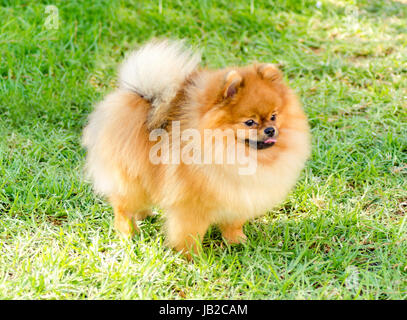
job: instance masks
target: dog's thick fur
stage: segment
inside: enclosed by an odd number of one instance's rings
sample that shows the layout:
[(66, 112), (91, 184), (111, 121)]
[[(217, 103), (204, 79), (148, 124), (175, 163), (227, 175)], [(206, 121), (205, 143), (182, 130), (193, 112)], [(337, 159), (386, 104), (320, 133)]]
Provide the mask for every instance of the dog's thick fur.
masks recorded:
[[(94, 110), (84, 131), (83, 144), (87, 149), (87, 170), (92, 180), (96, 191), (107, 196), (115, 211), (115, 227), (124, 235), (131, 235), (138, 229), (135, 221), (146, 217), (153, 206), (159, 206), (165, 212), (167, 240), (169, 245), (179, 250), (196, 250), (196, 239), (202, 239), (209, 226), (214, 223), (219, 226), (225, 239), (231, 243), (241, 242), (246, 238), (241, 228), (246, 220), (260, 216), (284, 199), (295, 183), (310, 152), (310, 136), (308, 123), (296, 96), (283, 81), (281, 72), (272, 64), (254, 64), (249, 66), (216, 70), (198, 69), (200, 56), (185, 47), (180, 41), (152, 41), (129, 56), (120, 69), (120, 87), (106, 97)], [(153, 164), (149, 158), (150, 149), (157, 142), (149, 140), (149, 133), (156, 128), (163, 128), (170, 134), (174, 119), (180, 121), (181, 131), (191, 128), (199, 130), (203, 135), (203, 129), (250, 129), (244, 124), (250, 118), (257, 123), (253, 128), (258, 130), (258, 140), (264, 139), (264, 128), (272, 126), (279, 132), (275, 144), (262, 150), (257, 150), (257, 169), (254, 175), (238, 175), (238, 164)], [(273, 114), (277, 118), (271, 121)]]

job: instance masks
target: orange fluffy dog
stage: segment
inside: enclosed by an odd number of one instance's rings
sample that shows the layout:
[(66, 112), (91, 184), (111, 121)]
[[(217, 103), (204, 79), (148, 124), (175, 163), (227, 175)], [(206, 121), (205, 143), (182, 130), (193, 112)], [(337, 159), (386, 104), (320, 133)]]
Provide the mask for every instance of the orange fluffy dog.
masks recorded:
[[(131, 54), (121, 67), (119, 78), (120, 87), (104, 99), (90, 116), (89, 122), (84, 131), (83, 143), (87, 150), (87, 169), (97, 192), (106, 195), (114, 208), (116, 229), (124, 235), (132, 235), (138, 230), (136, 222), (150, 214), (152, 206), (160, 206), (165, 213), (168, 244), (178, 250), (196, 250), (196, 240), (202, 239), (210, 224), (218, 224), (224, 238), (230, 243), (237, 243), (246, 240), (242, 227), (247, 220), (260, 216), (282, 201), (295, 183), (310, 153), (310, 135), (307, 120), (297, 98), (284, 82), (280, 71), (272, 64), (254, 64), (249, 66), (216, 70), (198, 69), (199, 55), (184, 47), (181, 41), (151, 41)], [(243, 150), (241, 157), (256, 165), (247, 172), (241, 174), (242, 161), (225, 161), (225, 155), (236, 154), (230, 146)], [(216, 147), (211, 143), (216, 134), (205, 140), (210, 131), (233, 133), (227, 144)], [(219, 150), (226, 152), (219, 158), (215, 156)], [(184, 156), (178, 162), (176, 154)], [(222, 143), (226, 136), (221, 136)]]

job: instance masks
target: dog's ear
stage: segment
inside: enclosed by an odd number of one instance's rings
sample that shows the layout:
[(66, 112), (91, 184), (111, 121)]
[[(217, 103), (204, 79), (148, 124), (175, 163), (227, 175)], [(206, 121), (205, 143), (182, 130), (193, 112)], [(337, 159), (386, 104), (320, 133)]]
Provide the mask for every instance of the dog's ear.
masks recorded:
[(282, 80), (283, 76), (281, 71), (274, 65), (273, 64), (265, 63), (267, 64), (263, 64), (257, 65), (257, 71), (260, 76), (264, 79), (271, 81), (278, 81)]
[(224, 87), (223, 96), (225, 99), (233, 97), (237, 92), (242, 83), (242, 78), (240, 74), (235, 70), (230, 70), (225, 76), (225, 83)]

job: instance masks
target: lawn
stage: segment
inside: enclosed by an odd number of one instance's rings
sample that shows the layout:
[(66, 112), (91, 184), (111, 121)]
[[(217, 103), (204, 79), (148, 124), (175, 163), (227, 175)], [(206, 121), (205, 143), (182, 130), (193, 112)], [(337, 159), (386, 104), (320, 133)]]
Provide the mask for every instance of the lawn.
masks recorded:
[[(407, 299), (407, 1), (346, 1), (340, 0), (310, 1), (239, 1), (233, 0), (207, 1), (12, 1), (2, 0), (0, 10), (0, 139), (0, 299), (357, 299)], [(255, 60), (281, 64), (287, 81), (300, 96), (312, 127), (313, 153), (295, 188), (284, 203), (244, 227), (249, 241), (244, 245), (229, 247), (223, 243), (219, 230), (213, 227), (205, 238), (203, 254), (190, 263), (164, 245), (161, 215), (142, 221), (140, 234), (130, 241), (121, 239), (114, 231), (112, 209), (104, 199), (94, 195), (83, 173), (85, 152), (80, 145), (81, 132), (95, 103), (116, 86), (116, 69), (126, 52), (154, 36), (184, 38), (193, 46), (202, 48), (204, 65), (215, 68), (233, 64), (242, 65)]]

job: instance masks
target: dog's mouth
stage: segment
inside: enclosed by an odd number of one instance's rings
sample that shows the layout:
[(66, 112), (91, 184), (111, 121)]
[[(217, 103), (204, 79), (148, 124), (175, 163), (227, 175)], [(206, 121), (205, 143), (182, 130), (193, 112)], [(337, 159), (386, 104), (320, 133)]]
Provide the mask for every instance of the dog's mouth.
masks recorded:
[(277, 141), (277, 139), (275, 138), (267, 138), (266, 140), (262, 141), (255, 141), (248, 139), (245, 140), (245, 143), (252, 148), (257, 149), (259, 150), (268, 148), (274, 145)]

